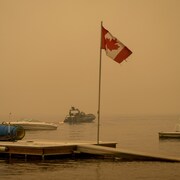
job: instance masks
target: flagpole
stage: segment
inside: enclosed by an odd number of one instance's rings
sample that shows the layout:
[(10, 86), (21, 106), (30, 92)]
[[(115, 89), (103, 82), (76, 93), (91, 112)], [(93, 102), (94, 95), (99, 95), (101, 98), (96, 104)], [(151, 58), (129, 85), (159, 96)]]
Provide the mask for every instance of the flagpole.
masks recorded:
[(98, 120), (97, 133), (97, 144), (99, 144), (99, 140), (100, 130), (100, 107), (101, 93), (101, 61), (102, 57), (101, 59), (102, 54), (101, 56), (102, 52), (102, 26), (103, 22), (101, 20), (101, 29), (100, 36), (101, 34), (100, 39), (100, 54), (99, 69), (99, 84), (98, 99), (98, 111), (97, 112), (98, 116)]

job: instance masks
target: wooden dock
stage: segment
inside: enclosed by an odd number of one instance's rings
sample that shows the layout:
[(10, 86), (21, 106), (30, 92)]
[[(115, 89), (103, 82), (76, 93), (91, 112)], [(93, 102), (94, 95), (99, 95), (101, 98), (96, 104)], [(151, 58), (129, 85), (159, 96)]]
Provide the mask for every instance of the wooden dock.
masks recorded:
[(101, 142), (98, 144), (94, 142), (71, 142), (73, 143), (66, 142), (32, 141), (24, 141), (20, 140), (15, 142), (0, 141), (0, 157), (3, 158), (14, 158), (19, 157), (17, 158), (34, 159), (40, 159), (44, 160), (47, 159), (52, 158), (56, 159), (64, 157), (75, 157), (77, 156), (78, 158), (91, 156), (92, 157), (96, 156), (97, 157), (103, 157), (118, 158), (123, 160), (132, 161), (159, 161), (176, 162), (180, 162), (180, 158), (162, 156), (160, 155), (154, 155), (145, 153), (133, 152), (127, 151), (129, 150), (116, 149), (116, 144), (118, 143), (112, 142)]
[[(6, 157), (12, 158), (13, 157), (21, 157), (26, 159), (35, 157), (36, 158), (40, 158), (42, 159), (54, 157), (52, 158), (58, 158), (59, 156), (63, 157), (64, 156), (74, 156), (77, 152), (77, 145), (82, 145), (82, 144), (86, 145), (91, 144), (97, 144), (93, 142), (77, 142), (71, 143), (67, 142), (63, 142), (43, 141), (25, 141), (22, 140), (13, 142), (7, 141), (0, 141), (0, 156), (1, 158)], [(109, 147), (113, 147), (114, 148), (116, 147), (116, 143), (112, 142), (103, 142), (98, 145)]]

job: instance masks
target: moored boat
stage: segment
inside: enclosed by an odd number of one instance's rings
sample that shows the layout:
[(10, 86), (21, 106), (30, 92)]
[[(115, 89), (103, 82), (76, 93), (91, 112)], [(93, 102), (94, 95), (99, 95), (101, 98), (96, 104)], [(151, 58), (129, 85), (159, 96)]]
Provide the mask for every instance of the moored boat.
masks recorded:
[(69, 115), (66, 116), (64, 120), (64, 122), (71, 123), (80, 123), (91, 122), (97, 117), (93, 114), (87, 114), (81, 111), (77, 108), (73, 107), (71, 107), (71, 109), (69, 111)]
[(40, 121), (32, 119), (21, 119), (23, 120), (15, 121), (3, 122), (3, 124), (18, 125), (22, 127), (26, 130), (56, 130), (58, 126), (55, 123), (45, 122)]
[(159, 138), (180, 138), (180, 132), (159, 132)]
[(180, 126), (178, 123), (175, 128), (175, 131), (169, 131), (163, 132), (159, 132), (159, 138), (180, 138)]

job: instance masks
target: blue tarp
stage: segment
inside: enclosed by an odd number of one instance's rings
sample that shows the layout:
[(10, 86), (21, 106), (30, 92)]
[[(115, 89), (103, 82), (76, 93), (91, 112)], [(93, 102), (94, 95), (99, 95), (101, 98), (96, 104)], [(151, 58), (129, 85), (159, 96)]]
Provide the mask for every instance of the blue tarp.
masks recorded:
[(10, 141), (21, 140), (25, 135), (25, 131), (23, 127), (14, 125), (6, 124), (1, 124), (0, 127), (0, 141)]

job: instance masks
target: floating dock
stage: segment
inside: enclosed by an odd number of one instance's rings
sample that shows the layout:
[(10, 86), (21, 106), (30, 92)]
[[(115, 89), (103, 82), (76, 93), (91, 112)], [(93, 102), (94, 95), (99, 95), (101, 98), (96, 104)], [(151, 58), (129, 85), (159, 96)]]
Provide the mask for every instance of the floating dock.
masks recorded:
[(41, 160), (49, 159), (51, 158), (56, 159), (64, 157), (79, 157), (77, 158), (86, 157), (101, 157), (106, 158), (104, 157), (117, 158), (129, 161), (159, 161), (176, 162), (180, 162), (180, 158), (170, 157), (158, 155), (154, 155), (145, 153), (133, 152), (127, 151), (129, 150), (116, 149), (116, 144), (118, 143), (112, 142), (101, 142), (98, 144), (94, 142), (74, 142), (70, 143), (65, 142), (61, 142), (35, 141), (25, 141), (19, 140), (21, 141), (10, 142), (4, 141), (0, 141), (0, 158), (14, 158), (37, 159), (43, 159)]
[[(36, 159), (42, 158), (40, 159), (51, 158), (57, 158), (65, 156), (69, 156), (70, 157), (80, 153), (78, 152), (77, 151), (77, 146), (80, 145), (92, 145), (97, 143), (89, 142), (77, 142), (79, 143), (73, 142), (71, 143), (67, 142), (63, 142), (43, 141), (25, 141), (21, 140), (19, 141), (13, 141), (15, 142), (7, 141), (0, 141), (0, 157), (3, 158), (7, 157), (10, 158), (16, 157), (21, 158), (19, 157), (24, 158), (26, 159), (31, 158), (31, 159), (35, 157)], [(111, 147), (114, 148), (116, 147), (116, 143), (112, 142), (102, 142), (98, 144), (101, 146)]]

